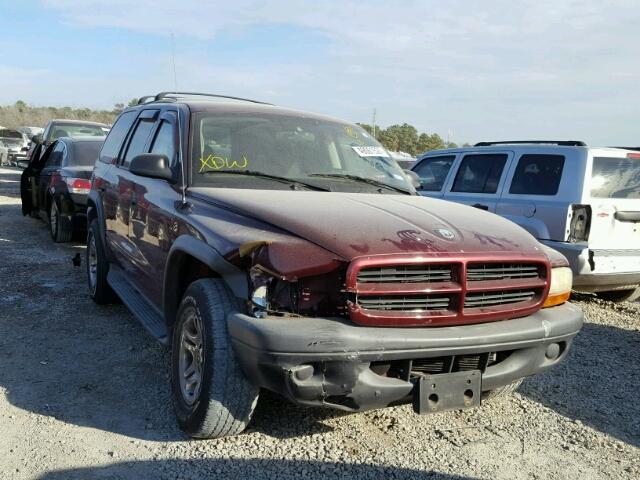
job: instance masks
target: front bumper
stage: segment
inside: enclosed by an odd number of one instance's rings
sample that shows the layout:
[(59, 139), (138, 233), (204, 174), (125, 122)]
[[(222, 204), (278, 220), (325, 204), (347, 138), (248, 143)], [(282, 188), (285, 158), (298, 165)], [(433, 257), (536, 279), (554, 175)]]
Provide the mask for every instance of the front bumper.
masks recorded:
[(416, 377), (408, 373), (398, 378), (376, 373), (377, 367), (386, 362), (395, 366), (404, 364), (410, 370), (413, 363), (432, 358), (494, 353), (503, 359), (484, 368), (482, 375), (482, 391), (489, 391), (524, 377), (547, 370), (565, 357), (572, 340), (583, 324), (582, 311), (569, 303), (521, 318), (482, 324), (447, 327), (415, 328), (364, 327), (339, 319), (269, 317), (258, 319), (239, 313), (231, 314), (227, 320), (228, 328), (237, 357), (249, 379), (261, 387), (276, 391), (301, 404), (332, 407), (352, 411), (380, 408), (411, 401)]
[(574, 275), (573, 280), (574, 290), (582, 292), (595, 292), (636, 288), (640, 283), (640, 250), (600, 250), (590, 249), (586, 243), (575, 243), (548, 241), (543, 241), (544, 244), (562, 253), (568, 260)]

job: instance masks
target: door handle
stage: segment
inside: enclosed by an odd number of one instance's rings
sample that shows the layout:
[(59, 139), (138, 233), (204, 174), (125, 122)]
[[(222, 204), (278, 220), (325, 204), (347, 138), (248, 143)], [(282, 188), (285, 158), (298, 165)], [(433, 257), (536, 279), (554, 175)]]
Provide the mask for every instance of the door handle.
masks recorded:
[(474, 207), (483, 210), (488, 211), (489, 207), (486, 205), (478, 203), (471, 205)]

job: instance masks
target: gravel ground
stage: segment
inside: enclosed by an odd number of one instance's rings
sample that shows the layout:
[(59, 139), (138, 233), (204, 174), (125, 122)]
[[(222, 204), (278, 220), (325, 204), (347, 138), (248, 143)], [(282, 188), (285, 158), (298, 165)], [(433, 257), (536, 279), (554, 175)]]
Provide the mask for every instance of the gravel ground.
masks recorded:
[(71, 257), (84, 251), (82, 243), (54, 245), (43, 222), (20, 215), (19, 172), (6, 169), (0, 170), (0, 479), (94, 479), (299, 478), (439, 478), (443, 479), (640, 478), (640, 416), (633, 396), (640, 388), (640, 304), (612, 304), (581, 296), (575, 300), (584, 310), (588, 319), (565, 363), (551, 372), (528, 379), (513, 396), (472, 410), (417, 417), (408, 406), (358, 414), (347, 414), (297, 407), (272, 394), (263, 397), (248, 431), (238, 437), (207, 441), (189, 441), (176, 427), (169, 399), (168, 352), (153, 341), (122, 306), (97, 307), (86, 294), (84, 268), (73, 267)]

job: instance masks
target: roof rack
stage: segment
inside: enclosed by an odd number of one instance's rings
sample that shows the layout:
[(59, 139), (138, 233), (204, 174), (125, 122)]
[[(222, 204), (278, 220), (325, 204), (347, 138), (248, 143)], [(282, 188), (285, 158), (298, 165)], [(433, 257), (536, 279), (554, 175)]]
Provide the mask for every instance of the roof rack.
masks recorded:
[(195, 92), (187, 92), (167, 91), (165, 92), (161, 92), (156, 95), (144, 96), (138, 100), (138, 105), (148, 103), (149, 98), (153, 101), (169, 100), (170, 99), (175, 100), (180, 97), (189, 96), (202, 96), (235, 100), (266, 105), (274, 105), (270, 103), (245, 98), (232, 96)]
[(636, 151), (640, 151), (640, 147), (636, 147), (620, 146), (612, 146), (607, 148), (614, 148), (630, 150)]
[(503, 145), (516, 144), (548, 144), (562, 146), (587, 146), (586, 142), (570, 140), (568, 141), (544, 140), (520, 140), (516, 141), (508, 141), (486, 142), (479, 142), (474, 145), (475, 147), (482, 146)]

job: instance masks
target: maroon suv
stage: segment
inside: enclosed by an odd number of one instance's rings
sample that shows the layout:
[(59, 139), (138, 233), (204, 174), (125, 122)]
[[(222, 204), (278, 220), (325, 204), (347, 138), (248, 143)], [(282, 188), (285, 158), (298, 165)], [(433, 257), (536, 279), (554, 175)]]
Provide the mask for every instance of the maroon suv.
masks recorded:
[(243, 99), (205, 95), (166, 93), (146, 98), (120, 115), (105, 142), (95, 168), (88, 203), (87, 267), (91, 297), (100, 304), (120, 299), (156, 338), (172, 345), (172, 387), (175, 410), (180, 426), (193, 437), (217, 437), (241, 432), (249, 422), (262, 387), (302, 404), (354, 411), (411, 403), (419, 414), (477, 406), (485, 398), (514, 389), (524, 377), (543, 371), (563, 360), (584, 319), (580, 310), (566, 302), (571, 288), (571, 272), (564, 257), (544, 247), (520, 227), (500, 217), (471, 207), (417, 196), (409, 176), (367, 132), (354, 124)]

